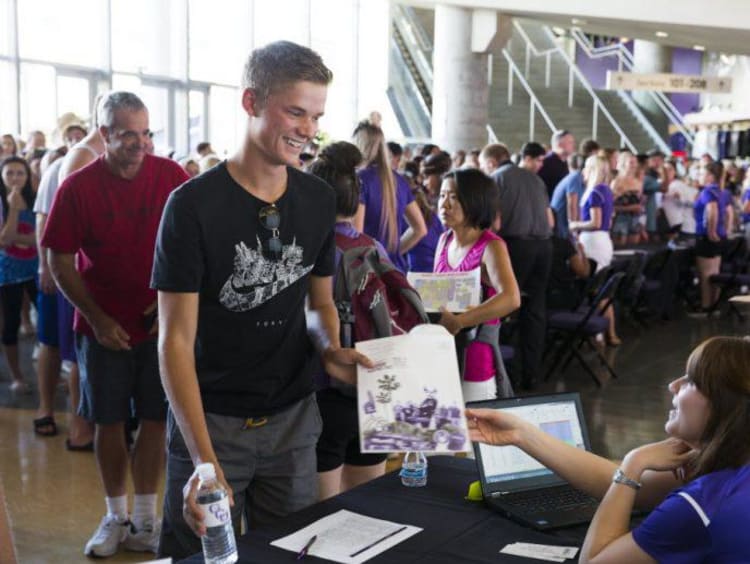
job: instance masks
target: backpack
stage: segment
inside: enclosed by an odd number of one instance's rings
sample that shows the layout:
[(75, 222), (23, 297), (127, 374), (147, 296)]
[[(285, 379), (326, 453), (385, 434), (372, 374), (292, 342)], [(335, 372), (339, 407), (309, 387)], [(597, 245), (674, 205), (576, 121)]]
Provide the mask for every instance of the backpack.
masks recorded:
[(406, 278), (388, 259), (379, 252), (377, 243), (364, 233), (352, 238), (337, 232), (335, 242), (340, 255), (334, 291), (334, 299), (339, 315), (341, 330), (341, 347), (350, 347), (359, 341), (405, 334), (415, 326), (429, 321), (418, 293), (411, 287)]

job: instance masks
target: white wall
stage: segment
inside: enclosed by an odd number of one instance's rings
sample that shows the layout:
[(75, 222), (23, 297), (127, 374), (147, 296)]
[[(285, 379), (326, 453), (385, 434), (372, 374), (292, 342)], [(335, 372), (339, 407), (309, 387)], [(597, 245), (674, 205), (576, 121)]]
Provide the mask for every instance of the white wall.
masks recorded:
[(750, 97), (748, 93), (750, 89), (750, 57), (733, 55), (729, 56), (711, 53), (704, 65), (704, 74), (712, 76), (732, 77), (732, 94), (705, 94), (702, 99), (704, 111), (716, 110), (727, 111), (734, 113), (744, 114), (750, 118)]

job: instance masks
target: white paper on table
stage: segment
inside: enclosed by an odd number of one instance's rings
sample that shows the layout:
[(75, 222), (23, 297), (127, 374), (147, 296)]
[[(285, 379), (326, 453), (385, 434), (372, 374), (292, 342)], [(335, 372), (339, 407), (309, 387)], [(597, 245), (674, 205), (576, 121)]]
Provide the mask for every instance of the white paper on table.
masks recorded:
[(577, 547), (548, 545), (519, 542), (507, 545), (499, 552), (501, 553), (541, 560), (556, 562), (561, 563), (570, 558), (574, 558), (579, 549)]
[(418, 527), (373, 518), (345, 510), (341, 510), (325, 517), (290, 535), (271, 542), (272, 546), (299, 553), (313, 536), (318, 536), (307, 554), (346, 564), (357, 564), (362, 563), (424, 530)]
[(639, 253), (640, 252), (634, 249), (619, 249), (614, 251), (613, 252), (613, 256), (618, 257), (631, 257)]
[(375, 368), (357, 367), (357, 392), (360, 432), (360, 448), (362, 453), (415, 451), (432, 452), (465, 452), (471, 449), (464, 411), (464, 405), (454, 339), (445, 328), (439, 325), (426, 324), (414, 327), (409, 334), (359, 342), (354, 346), (374, 362)]
[(411, 272), (407, 273), (407, 280), (420, 296), (427, 312), (439, 312), (441, 307), (445, 307), (449, 311), (458, 313), (466, 311), (470, 307), (478, 306), (481, 302), (481, 270), (478, 268), (467, 272), (431, 273)]

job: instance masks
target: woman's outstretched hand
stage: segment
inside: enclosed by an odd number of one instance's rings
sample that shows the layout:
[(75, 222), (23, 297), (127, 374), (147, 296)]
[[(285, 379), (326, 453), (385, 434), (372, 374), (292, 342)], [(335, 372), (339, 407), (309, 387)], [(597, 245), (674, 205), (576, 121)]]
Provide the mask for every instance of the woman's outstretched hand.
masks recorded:
[(520, 429), (524, 422), (513, 415), (490, 409), (465, 409), (469, 432), (469, 436), (472, 441), (496, 445), (517, 445), (520, 438)]

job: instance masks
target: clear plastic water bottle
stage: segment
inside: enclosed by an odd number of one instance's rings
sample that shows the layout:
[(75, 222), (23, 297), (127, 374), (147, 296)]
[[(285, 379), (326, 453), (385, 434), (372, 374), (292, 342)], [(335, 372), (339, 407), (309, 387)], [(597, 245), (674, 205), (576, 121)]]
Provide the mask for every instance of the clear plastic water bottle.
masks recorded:
[(237, 562), (238, 558), (229, 502), (226, 490), (222, 486), (216, 479), (216, 472), (212, 463), (204, 463), (196, 467), (200, 480), (197, 495), (197, 501), (204, 515), (204, 524), (206, 528), (206, 534), (201, 538), (205, 564), (229, 564)]
[(423, 452), (415, 451), (410, 451), (405, 453), (400, 474), (401, 480), (403, 485), (409, 487), (421, 487), (426, 486), (427, 482), (428, 464), (427, 459)]

